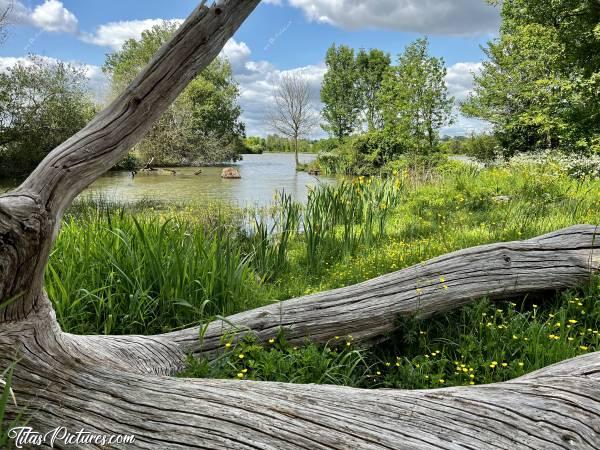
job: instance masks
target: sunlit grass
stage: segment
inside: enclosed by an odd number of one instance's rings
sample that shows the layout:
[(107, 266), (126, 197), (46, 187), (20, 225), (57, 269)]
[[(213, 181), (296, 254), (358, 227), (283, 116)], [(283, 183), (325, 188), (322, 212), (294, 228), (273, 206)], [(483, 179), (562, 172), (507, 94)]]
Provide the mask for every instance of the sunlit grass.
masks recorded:
[(273, 336), (268, 342), (259, 343), (251, 338), (236, 344), (232, 337), (225, 337), (220, 355), (215, 359), (190, 359), (188, 370), (181, 376), (194, 377), (244, 379), (279, 382), (336, 384), (367, 388), (391, 388), (420, 389), (453, 386), (465, 386), (505, 381), (567, 359), (600, 349), (600, 284), (596, 279), (582, 291), (572, 291), (555, 296), (551, 294), (543, 298), (493, 304), (484, 300), (451, 313), (428, 320), (410, 320), (399, 323), (398, 330), (384, 342), (376, 347), (368, 350), (354, 343), (352, 336), (334, 336), (326, 346), (308, 344), (296, 348), (286, 343), (284, 335)]
[[(297, 205), (285, 195), (278, 196), (273, 206), (256, 212), (222, 205), (165, 205), (150, 203), (124, 208), (117, 205), (79, 204), (66, 218), (48, 268), (46, 286), (64, 330), (79, 333), (155, 333), (194, 324), (280, 300), (352, 284), (410, 266), (451, 251), (494, 242), (525, 239), (579, 223), (600, 224), (600, 180), (573, 179), (558, 170), (535, 165), (481, 169), (451, 163), (422, 179), (405, 172), (386, 179), (355, 178), (335, 187), (320, 187), (311, 192), (307, 206)], [(188, 376), (343, 384), (352, 386), (419, 388), (487, 383), (509, 379), (562, 360), (598, 349), (598, 287), (582, 286), (583, 291), (513, 303), (492, 304), (484, 302), (422, 322), (400, 322), (397, 336), (369, 351), (356, 346), (351, 336), (332, 336), (328, 346), (307, 345), (296, 348), (286, 345), (284, 336), (274, 336), (271, 344), (248, 341), (226, 348), (216, 361), (191, 361)]]

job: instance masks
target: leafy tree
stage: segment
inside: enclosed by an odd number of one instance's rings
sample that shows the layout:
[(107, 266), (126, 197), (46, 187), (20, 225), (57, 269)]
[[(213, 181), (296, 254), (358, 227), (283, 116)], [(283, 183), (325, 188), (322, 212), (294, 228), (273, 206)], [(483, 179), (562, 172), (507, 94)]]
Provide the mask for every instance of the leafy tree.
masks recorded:
[(383, 106), (383, 114), (385, 127), (405, 136), (408, 146), (415, 150), (431, 152), (435, 150), (439, 140), (439, 129), (452, 121), (451, 111), (454, 104), (454, 98), (449, 96), (445, 80), (447, 73), (443, 59), (429, 56), (427, 39), (419, 39), (408, 46), (403, 54), (399, 56), (398, 65), (388, 72), (385, 77), (379, 95), (379, 100)]
[(461, 108), (466, 115), (485, 119), (491, 122), (507, 157), (517, 152), (558, 148), (569, 151), (579, 151), (595, 148), (600, 151), (600, 11), (600, 3), (593, 0), (507, 0), (501, 3), (503, 21), (499, 38), (489, 43), (486, 49), (488, 59), (482, 71), (475, 79), (475, 92)]
[(267, 152), (290, 152), (292, 151), (289, 139), (285, 137), (280, 136), (276, 134), (272, 134), (266, 136), (265, 143)]
[(0, 175), (19, 176), (29, 173), (49, 152), (85, 126), (88, 121), (95, 115), (96, 108), (89, 94), (85, 70), (63, 62), (50, 60), (45, 58), (30, 56), (27, 61), (19, 63), (4, 73), (0, 73)]
[[(142, 142), (136, 146), (135, 151), (147, 161), (154, 159), (155, 163), (168, 165), (205, 164), (238, 159), (243, 146), (242, 140), (245, 135), (245, 125), (240, 121), (241, 109), (237, 101), (239, 94), (239, 88), (233, 77), (230, 63), (223, 59), (217, 59), (209, 67), (196, 77), (156, 123)], [(107, 56), (103, 70), (110, 76), (113, 93), (118, 94), (131, 82), (148, 63), (163, 44), (168, 41), (177, 28), (177, 23), (166, 21), (143, 32), (140, 40), (129, 39), (120, 50)]]
[(328, 49), (325, 60), (328, 69), (324, 77), (321, 92), (321, 99), (325, 106), (322, 112), (325, 122), (323, 129), (340, 140), (352, 134), (355, 130), (358, 123), (361, 109), (361, 95), (358, 88), (358, 71), (353, 49), (346, 46), (338, 46), (334, 44)]
[(378, 49), (372, 49), (368, 52), (364, 49), (359, 51), (356, 58), (358, 90), (361, 98), (361, 105), (367, 124), (368, 130), (381, 129), (383, 126), (383, 121), (379, 94), (385, 75), (390, 70), (391, 60), (390, 55)]
[(479, 162), (484, 164), (489, 165), (497, 161), (498, 157), (501, 156), (500, 147), (498, 140), (494, 135), (483, 133), (485, 134), (472, 134), (469, 138), (464, 141), (463, 148), (463, 153), (473, 158)]
[(129, 39), (125, 42), (120, 50), (106, 55), (106, 59), (103, 68), (104, 73), (110, 77), (112, 91), (114, 96), (119, 95), (137, 76), (146, 66), (163, 44), (166, 43), (178, 28), (177, 22), (171, 21), (163, 21), (162, 23), (142, 32), (140, 40), (133, 39)]

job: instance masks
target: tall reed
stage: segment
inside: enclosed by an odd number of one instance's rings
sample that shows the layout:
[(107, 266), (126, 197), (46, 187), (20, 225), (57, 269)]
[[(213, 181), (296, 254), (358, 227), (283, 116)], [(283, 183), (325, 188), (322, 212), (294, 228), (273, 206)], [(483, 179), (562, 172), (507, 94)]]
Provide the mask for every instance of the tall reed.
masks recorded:
[(79, 333), (100, 332), (108, 334), (160, 332), (202, 320), (207, 315), (226, 315), (255, 306), (253, 292), (257, 285), (248, 256), (243, 254), (236, 238), (237, 229), (230, 229), (226, 222), (213, 226), (176, 218), (163, 218), (159, 215), (147, 213), (108, 212), (82, 221), (75, 217), (68, 218), (63, 224), (63, 230), (56, 244), (47, 272), (47, 290), (54, 303), (58, 319), (66, 330)]

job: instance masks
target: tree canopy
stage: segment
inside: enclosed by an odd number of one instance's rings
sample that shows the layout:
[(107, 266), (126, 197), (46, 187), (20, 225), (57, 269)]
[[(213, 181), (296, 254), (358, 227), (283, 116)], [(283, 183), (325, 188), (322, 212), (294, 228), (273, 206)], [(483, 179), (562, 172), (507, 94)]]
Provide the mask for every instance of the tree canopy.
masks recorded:
[(358, 123), (361, 106), (361, 95), (357, 83), (357, 77), (358, 73), (354, 50), (346, 46), (338, 46), (334, 44), (328, 49), (325, 60), (328, 69), (324, 77), (321, 92), (321, 99), (324, 105), (322, 115), (325, 121), (323, 129), (340, 140), (353, 133)]
[[(158, 164), (178, 165), (183, 164), (207, 164), (236, 159), (241, 148), (241, 140), (245, 134), (245, 125), (240, 121), (241, 109), (238, 103), (239, 89), (233, 78), (232, 70), (228, 61), (222, 58), (218, 58), (196, 77), (153, 127), (143, 141), (135, 147), (135, 153), (147, 161), (153, 159)], [(113, 95), (119, 94), (133, 80), (152, 58), (163, 44), (168, 41), (179, 25), (175, 22), (166, 21), (143, 32), (139, 40), (129, 39), (120, 50), (107, 56), (103, 71), (110, 76)]]
[(89, 94), (85, 70), (66, 63), (45, 58), (31, 56), (26, 61), (20, 62), (0, 75), (0, 174), (4, 176), (20, 176), (28, 174), (50, 151), (86, 125), (96, 112), (96, 108)]
[(461, 107), (466, 115), (484, 119), (492, 123), (507, 157), (517, 152), (553, 149), (575, 152), (600, 150), (600, 3), (594, 0), (506, 0), (492, 2), (501, 5), (502, 22), (499, 38), (488, 43), (485, 50), (488, 57), (480, 74), (476, 76), (474, 93)]
[(406, 47), (405, 52), (399, 56), (397, 66), (387, 73), (378, 96), (383, 108), (383, 117), (386, 128), (400, 134), (408, 147), (418, 151), (430, 152), (434, 151), (439, 140), (439, 129), (452, 121), (451, 113), (455, 98), (449, 96), (445, 79), (447, 72), (443, 59), (428, 55), (428, 39), (419, 39)]

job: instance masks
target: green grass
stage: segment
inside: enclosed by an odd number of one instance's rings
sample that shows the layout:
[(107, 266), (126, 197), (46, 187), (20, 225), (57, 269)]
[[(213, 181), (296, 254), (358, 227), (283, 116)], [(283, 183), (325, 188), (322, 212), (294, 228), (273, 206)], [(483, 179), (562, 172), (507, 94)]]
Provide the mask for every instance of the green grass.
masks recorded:
[[(232, 314), (272, 302), (357, 283), (455, 250), (488, 243), (529, 238), (578, 223), (600, 224), (600, 180), (572, 178), (558, 166), (534, 164), (482, 169), (449, 162), (419, 177), (405, 171), (386, 179), (355, 178), (335, 187), (322, 186), (310, 193), (307, 205), (300, 206), (281, 193), (271, 208), (255, 211), (219, 205), (164, 205), (147, 202), (125, 208), (114, 204), (81, 202), (69, 211), (53, 252), (46, 276), (46, 286), (64, 330), (77, 333), (151, 334), (205, 322), (215, 316)], [(418, 324), (399, 324), (399, 337), (368, 351), (355, 347), (349, 337), (332, 338), (328, 347), (309, 345), (296, 349), (287, 347), (281, 335), (272, 346), (247, 341), (233, 356), (225, 354), (215, 362), (192, 362), (189, 374), (200, 376), (237, 377), (299, 382), (322, 382), (371, 387), (419, 387), (497, 381), (518, 375), (597, 347), (597, 335), (572, 336), (567, 334), (580, 326), (597, 331), (597, 288), (586, 287), (585, 293), (571, 293), (569, 297), (539, 299), (537, 309), (529, 302), (499, 307), (483, 303)], [(587, 318), (574, 318), (569, 301), (578, 295), (585, 299)], [(560, 318), (562, 328), (568, 319), (579, 321), (568, 329), (552, 330), (550, 313)], [(482, 320), (484, 312), (490, 318), (491, 326)], [(254, 360), (254, 367), (239, 365)]]
[(0, 373), (0, 380), (3, 380), (0, 384), (0, 448), (9, 450), (15, 447), (11, 441), (9, 432), (13, 427), (24, 426), (25, 421), (23, 416), (24, 411), (19, 411), (11, 417), (8, 412), (9, 407), (13, 409), (18, 408), (14, 394), (11, 389), (14, 364), (12, 365), (2, 373)]
[(65, 329), (77, 333), (123, 334), (128, 333), (156, 333), (195, 323), (205, 315), (226, 315), (259, 305), (251, 300), (258, 285), (248, 257), (244, 255), (235, 235), (239, 230), (226, 221), (217, 220), (215, 224), (174, 215), (169, 217), (147, 212), (137, 213), (107, 210), (91, 216), (69, 217), (64, 221), (61, 235), (52, 254), (46, 277), (46, 288), (53, 301), (58, 319)]
[(245, 379), (298, 383), (325, 383), (367, 388), (392, 388), (415, 389), (483, 384), (505, 381), (561, 361), (590, 352), (600, 350), (600, 283), (596, 280), (583, 291), (573, 291), (541, 299), (493, 304), (484, 300), (455, 312), (427, 320), (412, 320), (399, 323), (398, 329), (387, 341), (372, 349), (363, 348), (353, 342), (352, 336), (336, 336), (325, 346), (309, 344), (299, 347), (290, 346), (283, 335), (274, 336), (266, 343), (259, 343), (249, 337), (234, 345), (233, 336), (225, 337), (221, 353), (215, 360), (190, 359), (188, 369), (182, 376), (189, 377)]

